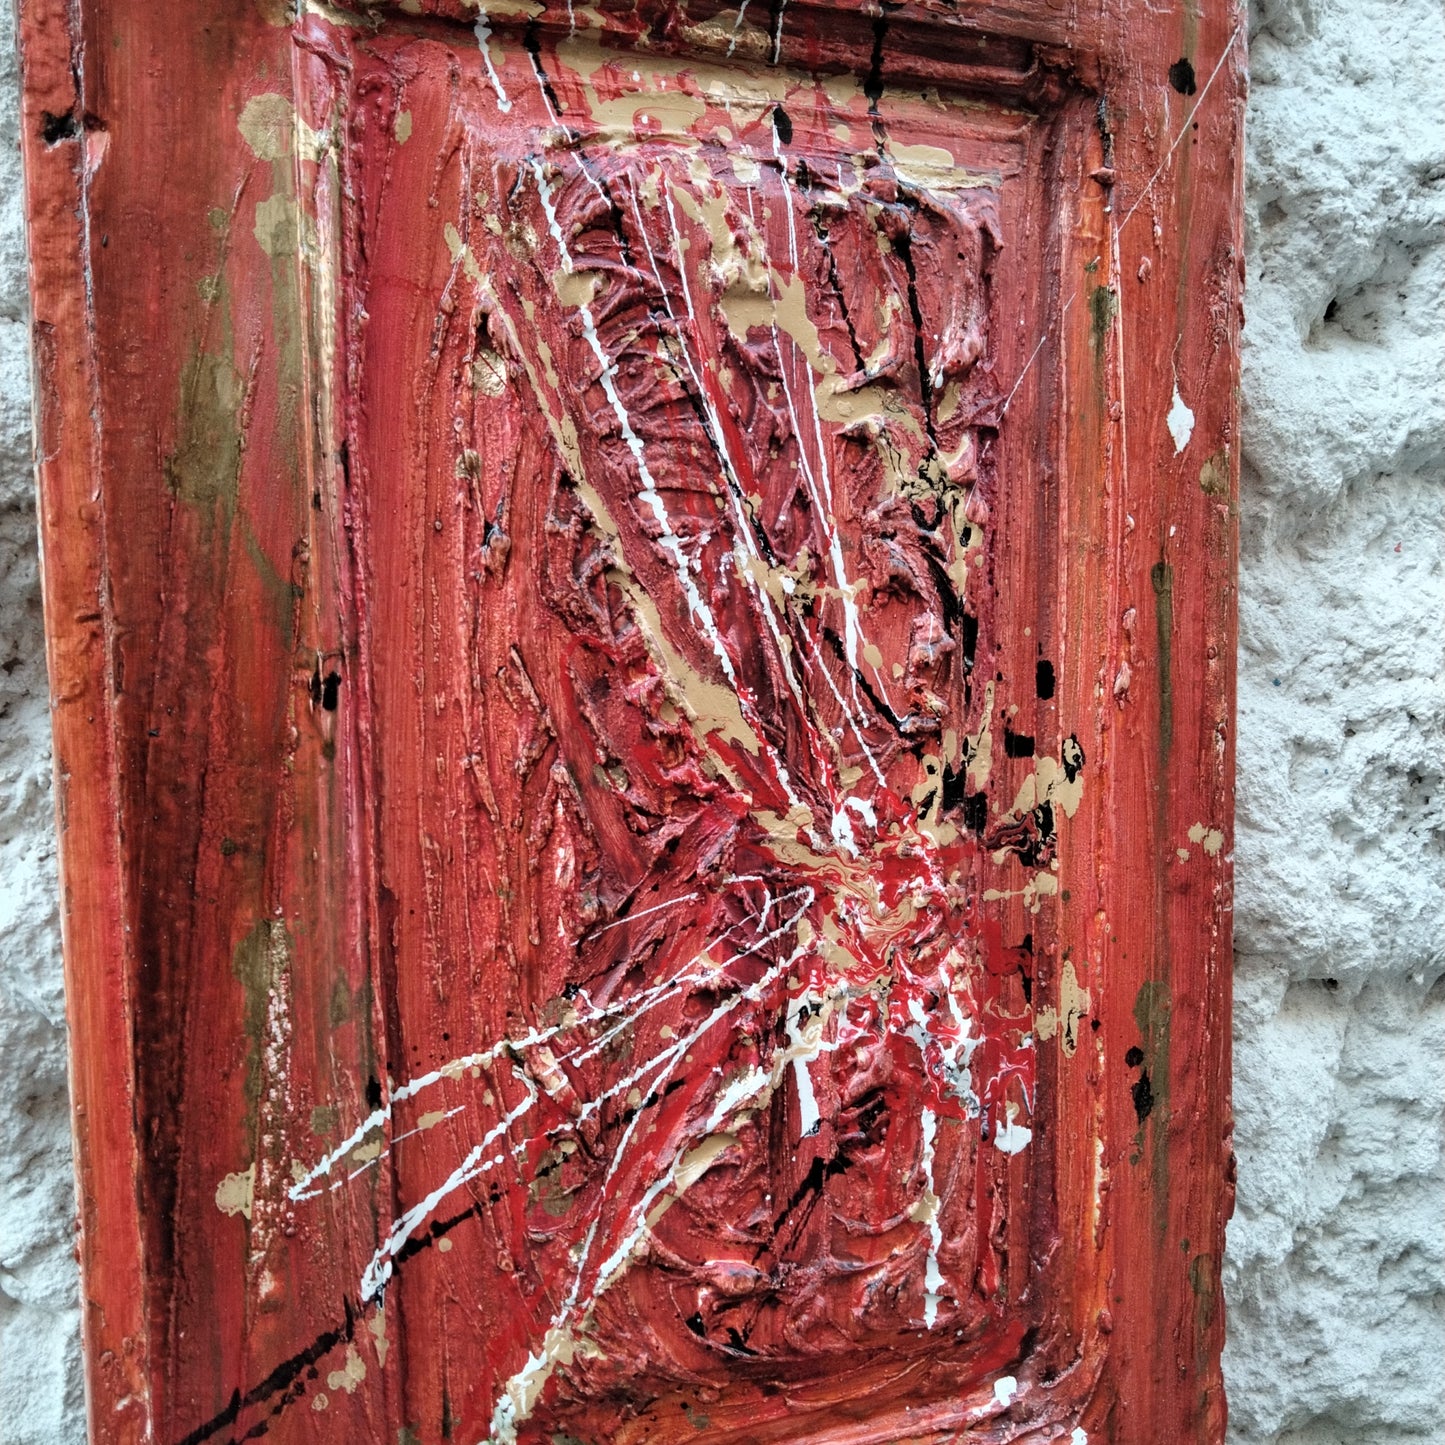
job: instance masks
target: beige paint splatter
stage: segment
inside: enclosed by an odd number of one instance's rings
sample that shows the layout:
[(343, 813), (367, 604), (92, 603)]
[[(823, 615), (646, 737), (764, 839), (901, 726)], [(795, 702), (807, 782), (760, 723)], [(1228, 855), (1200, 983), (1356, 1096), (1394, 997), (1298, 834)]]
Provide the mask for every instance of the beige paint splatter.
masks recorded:
[(368, 1330), (371, 1334), (379, 1368), (384, 1368), (390, 1345), (386, 1335), (386, 1316), (384, 1307), (380, 1307), (368, 1322)]
[(344, 1390), (348, 1395), (353, 1393), (357, 1387), (366, 1377), (366, 1367), (354, 1344), (349, 1344), (346, 1353), (342, 1368), (329, 1372), (327, 1379), (328, 1387), (332, 1390)]
[(1035, 1033), (1040, 1041), (1047, 1041), (1059, 1034), (1062, 1049), (1066, 1056), (1072, 1056), (1076, 1051), (1078, 1043), (1078, 1025), (1089, 1015), (1091, 1003), (1090, 993), (1087, 989), (1080, 987), (1073, 964), (1067, 961), (1062, 969), (1058, 1009), (1051, 1004), (1039, 1011), (1035, 1018)]
[(215, 1205), (226, 1215), (242, 1214), (249, 1222), (252, 1214), (256, 1168), (254, 1162), (246, 1170), (226, 1175), (215, 1188)]

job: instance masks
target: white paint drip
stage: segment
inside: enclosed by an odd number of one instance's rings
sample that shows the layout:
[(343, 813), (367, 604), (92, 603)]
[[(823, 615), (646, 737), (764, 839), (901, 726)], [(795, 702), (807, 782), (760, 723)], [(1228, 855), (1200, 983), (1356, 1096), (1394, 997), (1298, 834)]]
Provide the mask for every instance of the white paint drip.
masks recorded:
[[(585, 1304), (580, 1297), (580, 1285), (598, 1221), (594, 1219), (587, 1236), (566, 1301), (552, 1321), (548, 1336), (572, 1340), (571, 1320), (580, 1313), (585, 1319), (602, 1293), (618, 1278), (649, 1231), (648, 1213), (662, 1192), (673, 1184), (690, 1147), (690, 1141), (679, 1146), (668, 1169), (645, 1192), (631, 1210), (628, 1232), (602, 1265)], [(538, 1372), (544, 1369), (543, 1382), (554, 1366), (557, 1350), (543, 1352), (549, 1357), (544, 1362), (532, 1354), (526, 1366), (506, 1383), (494, 1409), (492, 1429), (496, 1441), (515, 1442), (517, 1425), (526, 1419), (541, 1386), (528, 1390), (526, 1384), (535, 1383)], [(808, 944), (800, 944), (791, 954), (734, 997), (721, 1003), (706, 1021), (666, 1053), (678, 1058), (746, 998), (753, 1001), (788, 971), (807, 950)], [(747, 1076), (745, 1089), (728, 1091), (736, 1102), (729, 1104), (729, 1110), (762, 1091), (754, 1070)], [(617, 1149), (607, 1174), (610, 1180), (623, 1159), (632, 1128), (640, 1114), (633, 1118)], [(705, 1133), (711, 1133), (726, 1114), (719, 1100)]]
[(1001, 1152), (1011, 1155), (1017, 1154), (1031, 1142), (1032, 1132), (1027, 1126), (1018, 1125), (1010, 1118), (995, 1129), (994, 1143)]
[(735, 50), (739, 35), (750, 0), (742, 0), (727, 49), (727, 56), (731, 58)]
[[(541, 67), (539, 50), (527, 46), (527, 50), (538, 89), (548, 113), (553, 122), (560, 125), (561, 119), (553, 103), (545, 75)], [(572, 16), (572, 0), (568, 0), (569, 19), (575, 30), (575, 20)]]
[(504, 113), (510, 112), (511, 105), (493, 62), (490, 42), (492, 37), (486, 8), (479, 7), (477, 20), (474, 25), (474, 31), (489, 79), (495, 94), (498, 109)]
[[(799, 1139), (814, 1135), (819, 1128), (820, 1116), (807, 1059), (801, 1055), (793, 1060), (800, 1114)], [(801, 1021), (804, 1011), (810, 1007), (813, 1001), (807, 993), (790, 1001), (786, 1022), (787, 1038), (794, 1049), (803, 1049), (808, 1046)]]
[[(782, 354), (779, 332), (775, 321), (772, 327), (774, 345), (779, 354), (780, 372), (806, 480), (826, 536), (839, 597), (844, 609), (845, 627), (845, 651), (851, 668), (857, 672), (863, 639), (853, 588), (848, 583), (834, 507), (826, 447), (816, 397), (809, 387), (814, 433), (818, 453), (819, 475), (815, 478), (802, 441), (802, 430), (787, 375), (786, 361)], [(799, 275), (799, 256), (791, 186), (788, 179), (788, 165), (774, 130), (773, 149), (778, 166), (788, 232), (790, 263), (795, 276)], [(779, 298), (772, 290), (774, 278), (769, 268), (770, 295), (775, 307)], [(821, 496), (817, 489), (821, 480)]]
[[(754, 568), (763, 565), (749, 518), (744, 514), (738, 494), (742, 491), (735, 464), (728, 452), (723, 428), (701, 376), (702, 361), (695, 365), (687, 347), (682, 342), (682, 329), (661, 276), (639, 209), (635, 190), (630, 194), (634, 213), (664, 305), (676, 328), (684, 362), (694, 385), (694, 392), (703, 410), (714, 452), (723, 470), (723, 490), (733, 514), (735, 539), (744, 547), (753, 566), (740, 566), (739, 572), (749, 584), (773, 636), (778, 656), (801, 716), (806, 717), (802, 692), (794, 672), (771, 596), (755, 576)], [(664, 175), (659, 186), (669, 217), (677, 266), (690, 319), (695, 330), (698, 323), (670, 189)]]
[(786, 7), (787, 0), (780, 0), (776, 13), (774, 33), (772, 43), (771, 63), (775, 66), (779, 63), (781, 50), (782, 30), (783, 17)]
[(614, 920), (593, 930), (596, 935), (630, 923), (636, 920), (671, 908), (685, 902), (695, 901), (699, 896), (695, 891), (689, 893)]
[(942, 989), (959, 1036), (953, 1039), (935, 1034), (930, 1025), (930, 1016), (924, 1007), (921, 999), (915, 996), (909, 1000), (909, 1016), (912, 1022), (907, 1032), (918, 1046), (926, 1068), (929, 1046), (937, 1047), (949, 1092), (961, 1101), (970, 1117), (977, 1117), (982, 1106), (972, 1086), (970, 1060), (983, 1038), (971, 1036), (972, 1020), (964, 1016), (951, 986), (952, 978), (944, 977)]
[(933, 1109), (923, 1108), (921, 1115), (922, 1139), (922, 1167), (926, 1183), (925, 1208), (930, 1241), (925, 1270), (924, 1322), (926, 1328), (932, 1328), (936, 1324), (941, 1294), (945, 1281), (939, 1266), (939, 1252), (942, 1242), (942, 1231), (939, 1219), (939, 1202), (936, 1194), (933, 1170), (935, 1153), (936, 1117)]
[[(561, 1055), (561, 1062), (581, 1062), (641, 1016), (684, 987), (714, 978), (714, 965), (701, 972), (688, 972), (700, 959), (694, 958), (677, 974), (625, 999), (603, 1007), (589, 1006), (585, 1012), (542, 1029), (533, 1029), (515, 1038), (502, 1040), (483, 1050), (462, 1055), (393, 1089), (386, 1103), (363, 1119), (340, 1144), (326, 1154), (287, 1191), (293, 1202), (315, 1197), (320, 1191), (309, 1187), (330, 1172), (374, 1131), (391, 1120), (394, 1106), (418, 1095), (449, 1079), (457, 1079), (468, 1069), (492, 1067), (499, 1059), (547, 1044), (560, 1035), (601, 1020), (621, 1017), (621, 1022), (584, 1051), (580, 1046)], [(724, 966), (747, 956), (791, 927), (790, 923), (758, 940), (751, 948), (724, 961)], [(806, 895), (810, 903), (813, 891), (805, 886), (766, 901), (768, 912), (776, 902), (788, 901)], [(724, 938), (747, 920), (740, 920), (720, 938)]]

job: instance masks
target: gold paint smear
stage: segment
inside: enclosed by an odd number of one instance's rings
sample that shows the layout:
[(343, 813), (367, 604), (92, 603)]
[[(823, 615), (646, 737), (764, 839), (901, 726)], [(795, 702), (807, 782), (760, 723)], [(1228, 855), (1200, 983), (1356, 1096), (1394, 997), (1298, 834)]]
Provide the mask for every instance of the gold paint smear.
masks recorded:
[(384, 1147), (380, 1138), (358, 1146), (349, 1154), (350, 1162), (357, 1165), (367, 1163), (379, 1157)]
[(553, 273), (552, 283), (559, 300), (564, 306), (575, 309), (592, 305), (600, 280), (598, 274), (593, 271), (560, 269)]
[(589, 110), (600, 131), (629, 139), (635, 135), (641, 115), (643, 124), (654, 122), (660, 135), (672, 140), (691, 140), (690, 130), (707, 111), (707, 103), (694, 94), (680, 90), (670, 91), (644, 89), (607, 102), (594, 99), (589, 105)]
[(1067, 817), (1074, 817), (1082, 798), (1083, 780), (1082, 771), (1076, 771), (1074, 778), (1070, 780), (1060, 761), (1049, 756), (1037, 759), (1035, 770), (1022, 781), (1011, 811), (1020, 816), (1044, 801), (1061, 809)]
[(479, 265), (469, 247), (465, 245), (456, 226), (448, 221), (444, 228), (444, 237), (453, 263), (460, 261), (468, 278), (479, 285), (484, 281)]
[(278, 192), (256, 204), (254, 234), (262, 250), (272, 258), (296, 255), (299, 249), (301, 218), (299, 207), (294, 197)]
[(736, 1136), (729, 1133), (715, 1133), (704, 1140), (685, 1155), (676, 1172), (676, 1194), (682, 1194), (707, 1171), (722, 1153), (737, 1142)]
[(947, 149), (926, 144), (912, 145), (891, 144), (888, 149), (889, 155), (900, 178), (918, 187), (935, 191), (998, 187), (1001, 183), (1000, 176), (969, 171), (961, 166)]
[(967, 772), (970, 783), (970, 791), (976, 792), (983, 791), (990, 777), (992, 766), (992, 734), (991, 730), (995, 693), (995, 682), (991, 681), (985, 686), (983, 708), (983, 720), (979, 733), (967, 736), (969, 762)]

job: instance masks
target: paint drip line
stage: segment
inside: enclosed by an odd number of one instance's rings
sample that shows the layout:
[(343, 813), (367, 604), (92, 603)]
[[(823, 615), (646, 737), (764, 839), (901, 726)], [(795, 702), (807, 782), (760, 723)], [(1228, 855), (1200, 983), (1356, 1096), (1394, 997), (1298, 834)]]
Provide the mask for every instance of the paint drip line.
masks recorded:
[[(394, 1137), (388, 1146), (375, 1156), (365, 1161), (341, 1178), (336, 1179), (327, 1188), (331, 1193), (339, 1190), (376, 1166), (393, 1153), (397, 1144), (422, 1132), (435, 1125), (428, 1125), (414, 1128)], [(299, 1202), (318, 1197), (324, 1191), (317, 1189), (291, 1196)], [(443, 1113), (442, 1119), (434, 1122), (439, 1123), (464, 1111), (468, 1106), (460, 1105)]]
[[(744, 999), (757, 996), (763, 988), (806, 949), (801, 944), (785, 964), (776, 965), (753, 984), (719, 1004), (701, 1025), (655, 1058), (644, 1072), (649, 1072), (664, 1060), (668, 1060), (667, 1074), (679, 1058), (722, 1017), (731, 1012)], [(581, 1283), (598, 1221), (594, 1220), (580, 1254), (572, 1286), (553, 1327), (560, 1327), (580, 1296)], [(608, 1170), (602, 1191), (605, 1197), (606, 1185), (615, 1175), (634, 1127), (641, 1116), (640, 1110), (629, 1123)], [(801, 921), (813, 901), (812, 889), (807, 889), (808, 898), (792, 919), (781, 925), (765, 942), (780, 936)], [(642, 1074), (621, 1080), (611, 1092), (615, 1093), (632, 1086)], [(590, 1101), (594, 1112), (603, 1100)], [(585, 1108), (579, 1122), (588, 1115)]]
[[(799, 1107), (799, 1140), (815, 1135), (819, 1127), (821, 1119), (807, 1059), (800, 1056), (793, 1060)], [(809, 1002), (807, 994), (799, 996), (789, 1004), (786, 1021), (786, 1033), (791, 1047), (801, 1049), (805, 1043), (801, 1022), (802, 1012)]]
[(478, 17), (473, 28), (488, 77), (495, 94), (497, 107), (503, 114), (511, 112), (511, 105), (493, 61), (490, 42), (492, 38), (487, 11), (483, 6), (478, 8)]
[[(746, 999), (753, 1001), (769, 986), (785, 973), (808, 946), (800, 944), (789, 957), (766, 972), (752, 985), (717, 1006), (704, 1022), (661, 1054), (655, 1062), (667, 1061), (667, 1066), (653, 1086), (658, 1088), (670, 1076), (677, 1063), (702, 1037)], [(563, 1328), (578, 1309), (588, 1261), (601, 1219), (600, 1212), (591, 1222), (581, 1248), (568, 1294), (552, 1323), (554, 1329)], [(602, 1184), (600, 1194), (605, 1200), (608, 1187), (621, 1167), (634, 1131), (643, 1116), (640, 1109), (628, 1123), (615, 1151)], [(590, 1308), (605, 1287), (606, 1265), (599, 1273), (585, 1309)]]
[[(392, 1091), (386, 1103), (363, 1119), (343, 1142), (327, 1154), (287, 1192), (293, 1202), (314, 1196), (306, 1187), (327, 1173), (365, 1139), (366, 1135), (390, 1121), (394, 1106), (427, 1090), (446, 1079), (454, 1079), (467, 1069), (490, 1067), (503, 1055), (516, 1055), (525, 1050), (545, 1045), (557, 1036), (621, 1014), (632, 1018), (639, 1006), (650, 1007), (677, 988), (706, 980), (707, 975), (690, 975), (684, 971), (628, 1000), (605, 1006), (540, 1030), (531, 1030), (520, 1038), (499, 1040), (486, 1049), (461, 1056), (425, 1074), (414, 1077)], [(571, 1061), (571, 1053), (563, 1055), (563, 1062)]]
[(775, 66), (779, 63), (781, 51), (783, 17), (786, 9), (787, 0), (780, 0), (777, 9), (774, 30), (771, 60), (771, 64)]
[(932, 1109), (924, 1108), (921, 1113), (922, 1143), (922, 1167), (926, 1184), (927, 1224), (930, 1242), (927, 1255), (924, 1279), (924, 1325), (930, 1329), (936, 1324), (941, 1294), (945, 1281), (939, 1266), (939, 1253), (942, 1243), (942, 1229), (938, 1219), (939, 1203), (936, 1193), (933, 1169), (935, 1154), (936, 1117)]
[[(681, 352), (700, 404), (706, 414), (710, 439), (724, 474), (724, 486), (734, 518), (736, 533), (754, 563), (763, 565), (746, 516), (738, 499), (741, 488), (736, 466), (728, 453), (719, 417), (707, 393), (700, 370), (701, 362), (696, 366), (686, 345), (682, 343)], [(750, 568), (742, 568), (773, 635), (778, 657), (805, 726), (808, 721), (799, 682), (794, 675), (771, 599)], [(663, 174), (662, 189), (673, 237), (673, 246), (692, 329), (696, 332), (698, 325), (669, 184)], [(631, 199), (650, 264), (668, 314), (680, 336), (681, 325), (674, 311), (638, 209), (636, 193), (632, 190)]]
[(689, 901), (694, 901), (700, 896), (695, 891), (673, 899), (627, 915), (592, 930), (594, 936), (628, 924), (640, 919), (672, 908)]
[[(609, 1032), (605, 1033), (583, 1051), (564, 1055), (561, 1062), (584, 1063), (604, 1050), (612, 1040), (664, 1000), (658, 996), (643, 1008), (629, 1014)], [(689, 977), (688, 982), (707, 982), (719, 972), (751, 956), (767, 944), (777, 940), (794, 927), (811, 903), (811, 897), (799, 914), (772, 932), (763, 936), (752, 945), (718, 964), (712, 973)], [(582, 1117), (586, 1117), (619, 1090), (615, 1089), (584, 1106)], [(637, 1080), (630, 1078), (617, 1088), (628, 1086)], [(692, 961), (700, 962), (705, 953)]]
[[(724, 471), (724, 482), (737, 531), (752, 562), (758, 566), (764, 565), (737, 494), (741, 494), (741, 482), (723, 439), (722, 426), (715, 407), (707, 395), (705, 385), (688, 349), (684, 343), (682, 356), (697, 391), (699, 403), (705, 410), (714, 451)], [(823, 736), (804, 700), (800, 682), (795, 675), (771, 596), (759, 583), (751, 568), (740, 568), (758, 601), (776, 645), (777, 657), (797, 705), (799, 720), (812, 739), (814, 756), (822, 757)], [(664, 195), (673, 237), (673, 247), (689, 315), (696, 330), (697, 320), (670, 189), (664, 189)], [(856, 722), (817, 652), (812, 649), (816, 669), (822, 673), (854, 731), (881, 786), (885, 781)], [(631, 197), (633, 208), (652, 269), (669, 316), (680, 333), (681, 327), (661, 278), (660, 271), (642, 220), (634, 191)], [(790, 393), (789, 402), (796, 432), (798, 425)], [(775, 348), (778, 335), (774, 326)], [(851, 856), (858, 856), (854, 845)]]
[(363, 1302), (370, 1302), (383, 1289), (393, 1273), (393, 1259), (419, 1226), (443, 1199), (472, 1179), (505, 1161), (507, 1150), (495, 1156), (486, 1156), (488, 1147), (534, 1106), (539, 1096), (536, 1086), (524, 1074), (519, 1076), (528, 1089), (528, 1097), (510, 1111), (480, 1141), (444, 1182), (396, 1220), (390, 1232), (375, 1253), (360, 1278), (360, 1296)]
[(1065, 301), (1060, 311), (1058, 321), (1046, 328), (1017, 377), (1004, 402), (1000, 412), (1000, 419), (1006, 416), (1015, 396), (1035, 363), (1043, 347), (1063, 321), (1077, 296), (1076, 289)]
[[(798, 703), (802, 719), (817, 735), (818, 729), (809, 716), (784, 648), (769, 596), (750, 575), (750, 581), (767, 616), (791, 690)], [(726, 448), (721, 439), (721, 426), (715, 408), (705, 395), (705, 390), (688, 351), (684, 346), (683, 357), (698, 390), (700, 403), (706, 407), (712, 420), (712, 428), (719, 433), (713, 447), (736, 484), (740, 487), (735, 467), (727, 456)], [(860, 725), (852, 714), (818, 653), (813, 649), (814, 665), (827, 682), (856, 736), (881, 786), (885, 781), (862, 734)], [(635, 191), (631, 197), (634, 212), (652, 268), (670, 318), (676, 326), (678, 322), (661, 280), (660, 271), (637, 206)], [(690, 314), (696, 325), (696, 314), (687, 280), (675, 215), (669, 193), (666, 197), (674, 240), (674, 246)], [(737, 517), (737, 526), (753, 559), (761, 563), (745, 517)], [(790, 391), (788, 397), (796, 435), (799, 427)], [(773, 329), (775, 345), (781, 361), (781, 349), (775, 325)], [(811, 478), (808, 460), (803, 454), (805, 473)], [(739, 507), (735, 499), (731, 498), (735, 513)], [(810, 488), (817, 503), (816, 486)], [(804, 632), (804, 641), (813, 646)]]
[(732, 32), (726, 54), (728, 58), (732, 57), (738, 42), (741, 28), (750, 0), (742, 0)]
[[(833, 496), (823, 429), (815, 391), (810, 386), (809, 394), (822, 486), (822, 498), (817, 495), (817, 481), (807, 460), (799, 422), (775, 321), (772, 328), (775, 348), (778, 352), (781, 378), (795, 432), (799, 439), (799, 456), (804, 459), (804, 471), (821, 519), (835, 519)], [(852, 685), (855, 705), (862, 707), (857, 694), (858, 655), (865, 642), (852, 587), (847, 578), (836, 521), (823, 521), (836, 583), (845, 618), (845, 651), (853, 674)], [(778, 134), (774, 126), (772, 143), (784, 196), (783, 208), (788, 227), (790, 259), (795, 279), (799, 273), (799, 251), (793, 209), (793, 191), (788, 179), (787, 163), (780, 147)], [(892, 707), (887, 683), (876, 666), (873, 671), (883, 699)], [(773, 274), (769, 268), (770, 293), (773, 285)], [(776, 315), (777, 296), (772, 298)]]
[[(615, 388), (616, 368), (603, 349), (589, 304), (580, 302), (577, 309), (583, 323), (584, 335), (601, 368), (600, 380), (634, 461), (643, 487), (638, 499), (646, 502), (662, 530), (658, 545), (672, 558), (675, 571), (693, 616), (703, 625), (704, 633), (745, 716), (754, 710), (745, 703), (729, 653), (709, 609), (690, 573), (689, 566), (646, 462), (644, 449)], [(549, 227), (566, 273), (573, 274), (576, 268), (565, 242), (550, 191), (539, 163), (533, 159), (531, 165)], [(804, 806), (791, 787), (788, 772), (767, 741), (763, 728), (748, 724), (772, 761), (775, 778), (792, 808)]]
[[(536, 1104), (541, 1094), (528, 1072), (518, 1067), (513, 1073), (528, 1089), (528, 1096), (485, 1135), (446, 1181), (394, 1221), (390, 1232), (363, 1273), (360, 1286), (362, 1300), (371, 1300), (385, 1285), (392, 1272), (391, 1259), (444, 1199), (474, 1178), (504, 1162), (507, 1152), (486, 1158), (486, 1149)], [(761, 978), (719, 1005), (702, 1025), (584, 1105), (576, 1120), (566, 1121), (560, 1126), (569, 1132), (600, 1109), (607, 1101), (648, 1078), (655, 1070), (667, 1065), (661, 1078), (653, 1080), (651, 1087), (657, 1089), (681, 1057), (720, 1019), (733, 1011), (743, 1000), (753, 1001), (807, 949), (801, 944), (788, 959), (769, 970)], [(789, 921), (722, 966), (744, 959), (758, 948), (796, 927), (814, 900), (813, 890), (804, 888), (808, 898)], [(630, 1121), (603, 1186), (613, 1178), (633, 1129), (642, 1116), (640, 1111)], [(578, 1266), (576, 1286), (579, 1290), (586, 1256), (585, 1248)], [(514, 1158), (526, 1149), (529, 1139), (511, 1149)]]
[[(552, 121), (559, 126), (563, 124), (561, 118), (552, 102), (546, 77), (541, 67), (538, 51), (528, 46), (527, 52), (543, 103)], [(568, 0), (568, 10), (570, 19), (572, 8), (571, 0)]]

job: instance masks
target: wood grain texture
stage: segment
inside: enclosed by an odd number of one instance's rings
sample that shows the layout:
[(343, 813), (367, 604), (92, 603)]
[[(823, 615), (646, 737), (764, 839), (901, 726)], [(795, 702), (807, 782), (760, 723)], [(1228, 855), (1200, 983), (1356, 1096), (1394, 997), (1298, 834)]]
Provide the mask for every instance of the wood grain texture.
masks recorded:
[(1218, 1267), (1232, 1187), (1227, 1080), (1242, 39), (1237, 18), (1116, 5), (687, 7), (334, 10), (28, 0), (21, 10), (46, 589), (60, 799), (92, 1432), (97, 1440), (852, 1441), (1223, 1439)]

